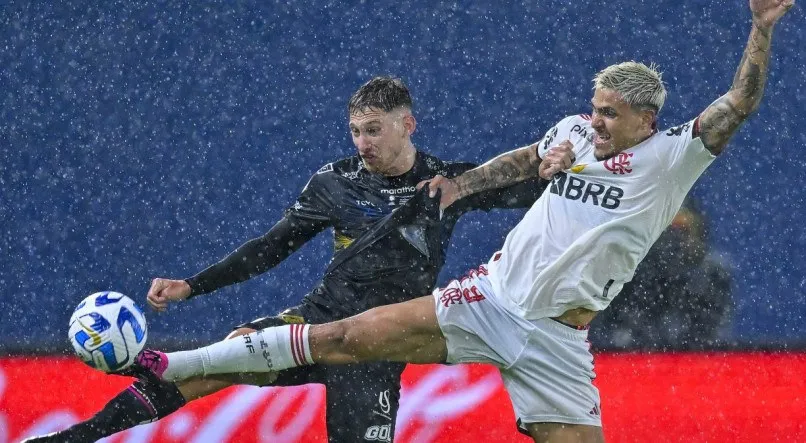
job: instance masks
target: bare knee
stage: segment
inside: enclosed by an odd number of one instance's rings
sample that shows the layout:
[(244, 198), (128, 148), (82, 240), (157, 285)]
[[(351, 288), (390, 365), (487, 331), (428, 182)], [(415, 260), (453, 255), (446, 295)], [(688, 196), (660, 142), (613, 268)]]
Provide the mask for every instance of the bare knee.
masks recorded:
[(562, 423), (530, 423), (525, 425), (530, 435), (536, 443), (604, 443), (604, 438), (602, 428), (597, 426), (568, 424)]

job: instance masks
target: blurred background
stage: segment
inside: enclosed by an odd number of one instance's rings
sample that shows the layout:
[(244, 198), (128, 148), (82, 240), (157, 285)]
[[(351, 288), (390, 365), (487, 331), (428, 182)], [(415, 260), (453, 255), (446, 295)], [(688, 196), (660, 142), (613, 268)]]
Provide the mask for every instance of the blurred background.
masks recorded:
[[(533, 142), (565, 115), (590, 112), (591, 77), (606, 65), (626, 60), (659, 63), (670, 94), (660, 118), (663, 129), (689, 120), (729, 88), (751, 24), (746, 0), (645, 1), (419, 2), (405, 1), (195, 2), (132, 1), (86, 2), (6, 2), (0, 9), (0, 347), (1, 355), (67, 354), (67, 320), (78, 301), (92, 292), (116, 289), (142, 304), (152, 277), (187, 278), (271, 227), (320, 165), (355, 153), (348, 133), (346, 102), (353, 91), (371, 76), (389, 74), (403, 78), (413, 94), (418, 125), (414, 145), (443, 158), (481, 162), (505, 150)], [(798, 164), (806, 133), (799, 121), (806, 99), (806, 27), (802, 5), (797, 5), (776, 29), (766, 95), (760, 109), (693, 189), (686, 207), (610, 311), (592, 329), (593, 346), (600, 350), (803, 350), (806, 339), (806, 253), (804, 169)], [(163, 314), (148, 312), (150, 344), (172, 348), (202, 344), (223, 337), (233, 325), (296, 303), (318, 280), (331, 256), (331, 234), (323, 234), (280, 265), (257, 279), (176, 305)], [(440, 283), (488, 259), (521, 216), (521, 211), (469, 214), (459, 223)]]

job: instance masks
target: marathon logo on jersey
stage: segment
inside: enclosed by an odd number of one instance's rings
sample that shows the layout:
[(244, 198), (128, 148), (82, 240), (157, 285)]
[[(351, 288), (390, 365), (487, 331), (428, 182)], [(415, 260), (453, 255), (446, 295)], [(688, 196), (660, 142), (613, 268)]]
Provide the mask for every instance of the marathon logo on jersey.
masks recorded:
[(414, 186), (406, 186), (399, 188), (386, 189), (382, 189), (379, 191), (383, 194), (395, 195), (408, 193), (412, 193), (416, 191), (416, 187)]
[(635, 154), (631, 153), (626, 153), (622, 152), (613, 157), (608, 159), (603, 162), (604, 167), (608, 170), (615, 174), (624, 175), (632, 172), (630, 159)]
[(561, 196), (570, 200), (581, 200), (582, 203), (588, 203), (608, 209), (614, 209), (618, 208), (624, 195), (624, 191), (620, 188), (615, 186), (607, 186), (597, 183), (587, 181), (575, 176), (560, 172), (553, 177), (550, 189), (551, 193)]

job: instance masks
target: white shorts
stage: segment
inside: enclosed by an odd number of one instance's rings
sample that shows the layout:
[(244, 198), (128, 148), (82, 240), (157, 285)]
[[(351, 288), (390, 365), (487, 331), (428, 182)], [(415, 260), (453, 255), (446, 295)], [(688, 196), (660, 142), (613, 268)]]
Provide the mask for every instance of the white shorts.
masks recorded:
[(594, 378), (593, 357), (589, 350), (587, 332), (549, 318), (528, 321), (506, 310), (493, 292), (485, 267), (481, 266), (478, 270), (472, 270), (463, 278), (451, 281), (447, 286), (434, 291), (438, 321), (447, 342), (448, 363), (468, 363), (473, 362), (490, 363), (498, 367), (520, 423), (550, 422), (601, 426), (599, 390), (591, 383)]

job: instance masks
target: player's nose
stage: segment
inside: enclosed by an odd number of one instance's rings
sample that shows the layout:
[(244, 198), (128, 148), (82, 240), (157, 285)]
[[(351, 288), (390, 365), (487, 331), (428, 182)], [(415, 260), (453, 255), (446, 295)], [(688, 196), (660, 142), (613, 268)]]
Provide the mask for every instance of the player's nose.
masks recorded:
[(601, 117), (597, 116), (593, 116), (591, 120), (591, 127), (595, 130), (599, 132), (604, 131), (606, 128), (604, 121)]
[(369, 152), (371, 148), (371, 144), (368, 140), (364, 135), (359, 135), (355, 140), (355, 144), (357, 148), (362, 155)]

